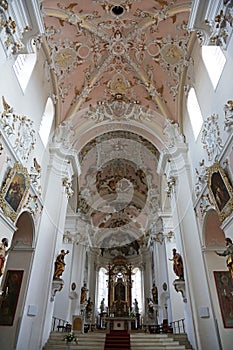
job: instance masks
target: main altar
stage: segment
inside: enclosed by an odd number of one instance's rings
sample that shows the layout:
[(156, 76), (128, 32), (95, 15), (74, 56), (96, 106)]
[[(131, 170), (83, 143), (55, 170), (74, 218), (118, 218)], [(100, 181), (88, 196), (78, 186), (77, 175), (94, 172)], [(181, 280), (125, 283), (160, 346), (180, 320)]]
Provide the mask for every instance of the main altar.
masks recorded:
[(113, 259), (113, 263), (108, 265), (108, 312), (102, 313), (100, 314), (102, 321), (101, 323), (106, 326), (107, 329), (112, 330), (125, 330), (129, 331), (133, 328), (138, 328), (140, 321), (139, 317), (140, 317), (139, 313), (132, 313), (132, 265), (127, 263), (126, 257), (122, 256), (118, 256)]

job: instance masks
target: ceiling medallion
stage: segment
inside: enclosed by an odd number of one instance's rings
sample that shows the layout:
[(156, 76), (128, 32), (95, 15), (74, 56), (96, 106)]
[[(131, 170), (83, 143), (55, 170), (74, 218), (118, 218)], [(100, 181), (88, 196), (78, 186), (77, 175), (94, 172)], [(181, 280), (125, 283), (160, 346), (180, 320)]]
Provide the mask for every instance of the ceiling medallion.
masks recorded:
[(75, 61), (76, 59), (76, 55), (75, 51), (70, 48), (64, 48), (57, 53), (55, 57), (55, 62), (59, 67), (63, 68), (67, 68), (72, 65)]
[(176, 45), (174, 44), (168, 43), (161, 48), (160, 52), (166, 62), (171, 65), (177, 64), (178, 62), (182, 60), (183, 56), (182, 50)]
[(125, 77), (124, 75), (120, 73), (116, 73), (113, 77), (108, 83), (108, 85), (107, 85), (110, 90), (111, 95), (113, 96), (122, 95), (126, 95), (129, 91), (130, 87), (130, 83), (129, 82)]

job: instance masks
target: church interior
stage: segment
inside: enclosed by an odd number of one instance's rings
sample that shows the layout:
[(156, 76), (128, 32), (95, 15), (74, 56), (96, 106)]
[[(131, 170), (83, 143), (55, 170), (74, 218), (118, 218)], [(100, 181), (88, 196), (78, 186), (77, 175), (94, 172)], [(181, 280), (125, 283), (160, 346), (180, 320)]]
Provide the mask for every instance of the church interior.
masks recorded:
[[(233, 328), (233, 81), (233, 0), (223, 0), (0, 0), (0, 281), (0, 350), (113, 349), (114, 333), (119, 345), (114, 349), (163, 349), (232, 350)], [(176, 344), (179, 335), (185, 335), (189, 345)], [(151, 343), (158, 338), (173, 344), (157, 346)], [(56, 345), (51, 345), (54, 336), (59, 336)]]

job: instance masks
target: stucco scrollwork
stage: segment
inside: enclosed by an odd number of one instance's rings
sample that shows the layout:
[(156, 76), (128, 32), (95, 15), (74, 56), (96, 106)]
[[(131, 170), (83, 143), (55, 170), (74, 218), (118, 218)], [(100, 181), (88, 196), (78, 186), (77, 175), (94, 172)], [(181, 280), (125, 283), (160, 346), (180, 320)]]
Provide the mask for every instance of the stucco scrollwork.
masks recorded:
[(225, 120), (224, 122), (225, 126), (224, 128), (228, 131), (232, 127), (233, 123), (233, 100), (228, 100), (226, 104), (224, 106)]
[(163, 219), (160, 217), (159, 216), (158, 220), (150, 225), (150, 244), (157, 243), (162, 244), (164, 241), (166, 236), (167, 236), (165, 232), (164, 227)]
[(40, 182), (41, 172), (41, 167), (38, 163), (35, 157), (33, 160), (33, 165), (30, 169), (30, 173), (29, 174), (31, 181), (31, 182), (39, 194), (41, 194), (41, 186)]
[(27, 200), (24, 206), (35, 218), (38, 217), (42, 210), (42, 207), (39, 202), (38, 197), (37, 195), (32, 195), (34, 194), (29, 193)]
[(185, 140), (184, 141), (184, 136), (181, 132), (178, 124), (177, 123), (173, 123), (171, 120), (167, 119), (166, 118), (165, 127), (163, 131), (164, 134), (167, 135), (167, 140), (165, 143), (168, 148), (172, 148), (176, 146), (178, 146), (178, 144), (184, 144)]
[(22, 160), (28, 160), (30, 154), (34, 148), (36, 140), (35, 135), (35, 131), (33, 128), (33, 121), (29, 118), (25, 116), (19, 116), (14, 113), (14, 109), (7, 103), (3, 96), (2, 99), (4, 110), (1, 114), (0, 121), (0, 126), (8, 138), (16, 152)]
[(167, 185), (166, 190), (168, 198), (169, 197), (171, 197), (171, 194), (175, 187), (176, 181), (175, 177), (173, 176), (169, 176), (171, 177), (167, 178)]
[(113, 100), (109, 101), (100, 101), (95, 108), (90, 105), (89, 110), (85, 113), (84, 117), (92, 120), (97, 123), (107, 120), (135, 120), (139, 121), (142, 120), (146, 120), (150, 121), (152, 117), (152, 113), (148, 110), (144, 108), (136, 101), (125, 101), (119, 93)]
[(199, 208), (200, 208), (200, 212), (202, 216), (202, 218), (205, 214), (212, 206), (209, 194), (207, 193), (208, 194), (204, 194), (201, 196)]
[(222, 4), (218, 12), (215, 17), (212, 21), (206, 21), (206, 23), (210, 25), (211, 29), (210, 42), (213, 45), (226, 46), (229, 40), (229, 38), (232, 32), (233, 24), (233, 1), (231, 0), (225, 0), (227, 1), (222, 1)]
[(54, 136), (53, 141), (54, 144), (60, 144), (65, 148), (70, 148), (72, 144), (72, 139), (74, 135), (74, 131), (72, 128), (72, 121), (70, 120), (66, 120), (60, 124), (57, 129)]
[(206, 183), (208, 178), (207, 168), (206, 168), (204, 159), (202, 159), (199, 163), (199, 167), (197, 168), (195, 168), (196, 174), (195, 192), (196, 197), (198, 197), (203, 187)]
[(213, 114), (204, 122), (201, 141), (203, 143), (203, 147), (206, 151), (208, 156), (208, 161), (212, 162), (217, 160), (220, 153), (223, 147), (222, 144), (222, 140), (220, 136), (220, 132), (218, 122), (218, 116), (217, 114)]
[(72, 183), (69, 181), (67, 177), (63, 178), (63, 179), (62, 183), (65, 188), (65, 191), (68, 198), (69, 198), (74, 194), (74, 190), (72, 188)]
[(11, 14), (9, 13), (9, 9), (8, 2), (6, 1), (1, 1), (0, 4), (0, 40), (2, 43), (6, 53), (7, 53), (7, 56), (11, 56), (11, 54), (17, 54), (23, 47), (24, 46), (22, 42), (20, 37), (23, 33), (20, 33), (15, 20), (13, 19)]

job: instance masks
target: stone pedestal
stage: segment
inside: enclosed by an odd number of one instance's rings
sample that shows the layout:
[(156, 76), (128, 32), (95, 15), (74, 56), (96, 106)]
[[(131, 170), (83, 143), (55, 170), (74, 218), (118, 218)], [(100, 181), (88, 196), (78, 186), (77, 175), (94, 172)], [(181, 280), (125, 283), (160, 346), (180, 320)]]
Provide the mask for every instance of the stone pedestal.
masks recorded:
[(185, 282), (184, 280), (176, 279), (173, 283), (174, 287), (176, 291), (181, 293), (183, 298), (183, 300), (186, 304), (187, 301), (185, 287)]

